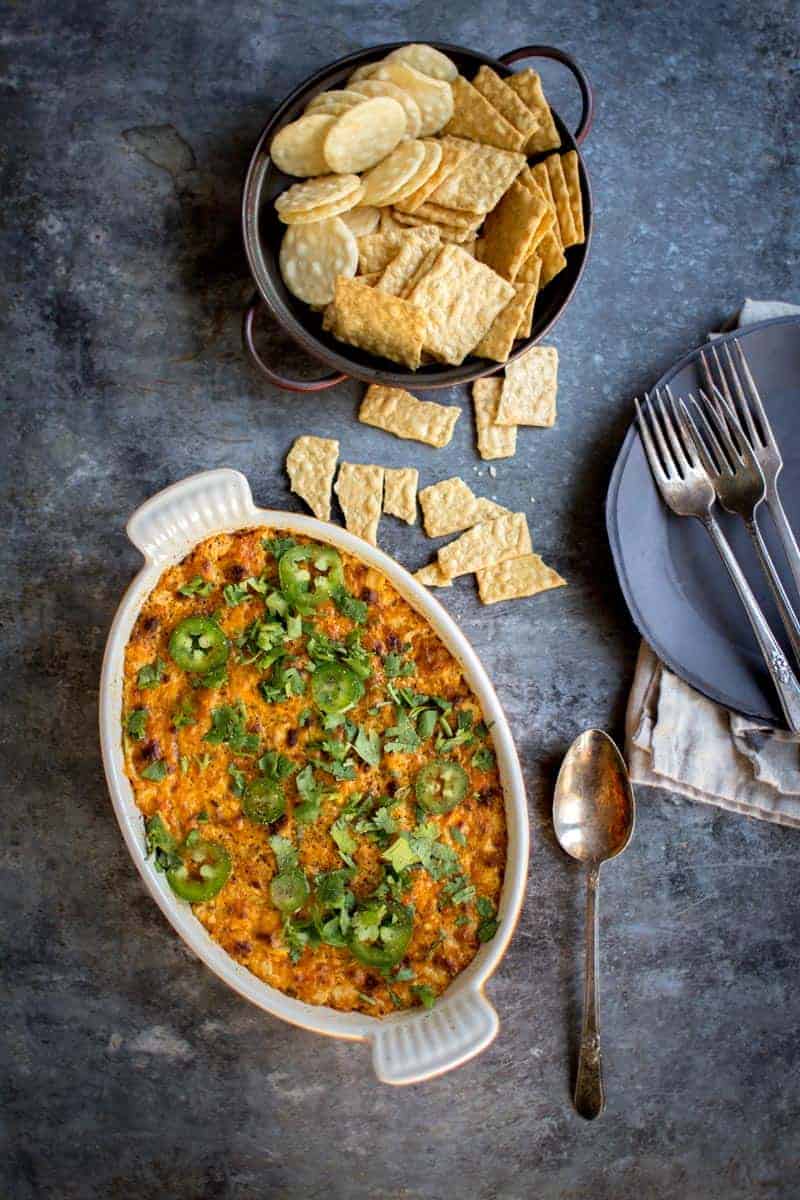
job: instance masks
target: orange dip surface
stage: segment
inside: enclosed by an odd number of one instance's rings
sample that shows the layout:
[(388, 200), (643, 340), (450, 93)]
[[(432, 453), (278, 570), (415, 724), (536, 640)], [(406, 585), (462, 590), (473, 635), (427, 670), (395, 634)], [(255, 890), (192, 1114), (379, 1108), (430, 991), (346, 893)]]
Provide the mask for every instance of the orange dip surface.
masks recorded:
[[(192, 860), (185, 844), (212, 843), (213, 854), (230, 863), (227, 878), (214, 896), (193, 904), (195, 915), (226, 952), (266, 983), (301, 1001), (379, 1016), (416, 1005), (430, 1006), (494, 933), (506, 857), (505, 807), (489, 731), (461, 668), (424, 617), (415, 611), (379, 572), (347, 554), (332, 553), (342, 572), (333, 586), (330, 558), (317, 569), (311, 556), (296, 562), (296, 590), (285, 586), (283, 555), (301, 545), (313, 556), (324, 544), (262, 528), (210, 537), (162, 576), (144, 604), (126, 648), (122, 722), (126, 767), (138, 806), (147, 820), (150, 850), (172, 884), (171, 868)], [(178, 665), (169, 646), (177, 625), (196, 615), (210, 619), (230, 648), (226, 663), (207, 678)], [(330, 662), (354, 692), (343, 712), (323, 711), (315, 696), (314, 674)], [(270, 824), (247, 813), (247, 788), (264, 776), (285, 808)], [(282, 871), (301, 884), (300, 908), (275, 907), (271, 884)], [(427, 805), (424, 781), (432, 765), (456, 786), (442, 804)], [(398, 921), (412, 932), (397, 958), (398, 940), (385, 927)]]

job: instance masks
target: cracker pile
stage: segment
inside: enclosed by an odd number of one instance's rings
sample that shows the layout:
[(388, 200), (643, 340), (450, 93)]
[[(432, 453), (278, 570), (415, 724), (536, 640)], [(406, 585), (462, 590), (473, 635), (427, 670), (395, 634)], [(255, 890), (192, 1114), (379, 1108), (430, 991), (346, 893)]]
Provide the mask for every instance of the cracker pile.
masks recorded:
[(428, 45), (408, 45), (356, 70), (343, 88), (315, 95), (303, 116), (278, 131), (271, 145), (272, 160), (283, 172), (304, 178), (276, 198), (279, 219), (289, 226), (280, 249), (280, 269), (287, 287), (296, 297), (324, 313), (323, 328), (339, 340), (414, 370), (430, 360), (459, 366), (469, 354), (505, 363), (518, 340), (530, 337), (537, 296), (567, 264), (566, 250), (585, 241), (577, 154), (555, 154), (561, 143), (537, 73), (529, 69), (503, 79), (484, 65), (471, 82), (460, 76), (451, 60)]
[[(453, 476), (419, 491), (425, 532), (431, 537), (440, 537), (463, 531), (460, 537), (440, 547), (435, 560), (414, 574), (418, 581), (430, 587), (448, 587), (461, 575), (475, 574), (483, 604), (530, 596), (566, 583), (533, 552), (526, 514), (513, 512), (485, 497), (477, 497), (463, 480)], [(338, 497), (347, 529), (375, 546), (382, 511), (412, 524), (416, 521), (419, 472), (414, 468), (386, 468), (377, 465), (342, 462), (333, 489)], [(319, 519), (330, 520), (331, 490), (340, 448), (337, 440), (304, 436), (297, 438), (285, 461), (292, 489), (305, 500)]]

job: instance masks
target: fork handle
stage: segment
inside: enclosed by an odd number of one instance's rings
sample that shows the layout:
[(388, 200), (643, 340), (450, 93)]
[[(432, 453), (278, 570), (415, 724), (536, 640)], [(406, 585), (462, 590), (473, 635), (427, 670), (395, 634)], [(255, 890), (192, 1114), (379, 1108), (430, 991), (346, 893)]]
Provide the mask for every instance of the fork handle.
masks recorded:
[(776, 488), (768, 488), (766, 502), (780, 537), (787, 560), (792, 574), (796, 589), (800, 594), (800, 549)]
[(780, 701), (787, 722), (792, 732), (800, 732), (800, 685), (775, 638), (740, 566), (726, 538), (714, 517), (710, 514), (701, 519), (727, 569), (744, 607)]
[(745, 521), (745, 526), (754, 546), (761, 566), (770, 588), (792, 648), (796, 662), (800, 663), (800, 623), (788, 597), (757, 523), (756, 517)]

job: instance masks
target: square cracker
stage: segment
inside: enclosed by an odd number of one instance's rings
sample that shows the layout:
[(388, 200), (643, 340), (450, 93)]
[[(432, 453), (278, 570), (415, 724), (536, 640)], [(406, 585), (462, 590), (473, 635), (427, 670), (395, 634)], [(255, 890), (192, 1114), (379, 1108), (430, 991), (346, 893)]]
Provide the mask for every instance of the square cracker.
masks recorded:
[(378, 385), (370, 385), (362, 401), (358, 416), (359, 421), (393, 434), (398, 437), (416, 440), (440, 448), (446, 446), (451, 440), (455, 425), (461, 413), (461, 408), (425, 401), (421, 401), (403, 389)]
[(516, 180), (504, 196), (495, 210), (488, 216), (484, 231), (482, 251), (482, 261), (507, 279), (513, 281), (520, 267), (528, 255), (531, 243), (548, 211), (547, 202), (541, 194), (536, 194)]
[(424, 348), (437, 359), (458, 366), (487, 331), (496, 316), (514, 294), (510, 284), (458, 246), (448, 243), (443, 247), (430, 271), (421, 280), (410, 294), (408, 302), (425, 312), (425, 323)]
[(419, 218), (430, 221), (434, 224), (447, 225), (472, 231), (476, 230), (483, 221), (483, 214), (474, 214), (453, 209), (428, 201), (418, 207), (414, 215)]
[(475, 237), (474, 231), (468, 228), (443, 224), (431, 225), (429, 218), (424, 218), (416, 214), (409, 214), (398, 211), (396, 217), (400, 225), (409, 227), (409, 229), (436, 229), (442, 241), (450, 241), (458, 243), (470, 241)]
[(539, 284), (540, 289), (545, 287), (558, 273), (566, 267), (567, 263), (564, 253), (553, 227), (541, 240), (536, 247), (535, 253), (542, 263)]
[(485, 378), (476, 380), (473, 384), (472, 392), (477, 438), (478, 451), (482, 459), (486, 460), (513, 457), (516, 451), (517, 429), (516, 425), (500, 426), (494, 423), (503, 382), (501, 378)]
[(387, 266), (375, 286), (380, 291), (397, 296), (403, 296), (408, 284), (416, 274), (421, 263), (433, 248), (440, 244), (440, 232), (432, 226), (427, 226), (411, 230), (406, 238), (401, 242), (399, 251)]
[(339, 451), (339, 444), (337, 440), (306, 435), (296, 438), (286, 460), (286, 468), (290, 481), (291, 490), (304, 499), (318, 519), (330, 521), (331, 489)]
[(395, 208), (408, 213), (414, 213), (427, 199), (435, 191), (449, 178), (474, 151), (475, 144), (453, 138), (441, 138), (442, 154), (439, 166), (432, 176), (411, 195), (396, 204)]
[(529, 155), (557, 148), (562, 144), (548, 104), (544, 95), (538, 73), (529, 68), (508, 77), (507, 83), (519, 96), (538, 119), (538, 129), (529, 137), (524, 151)]
[(429, 587), (452, 587), (452, 580), (442, 573), (437, 559), (416, 571), (413, 576), (417, 581)]
[(374, 233), (357, 238), (359, 254), (359, 274), (364, 275), (383, 271), (397, 254), (407, 233), (404, 229), (400, 234), (394, 233)]
[(428, 537), (440, 537), (468, 528), (475, 523), (473, 515), (476, 504), (476, 498), (468, 485), (460, 477), (451, 477), (423, 489), (419, 492), (419, 499), (423, 514), (423, 526)]
[(555, 423), (556, 413), (558, 351), (553, 347), (536, 346), (507, 366), (495, 420), (499, 425), (530, 425), (549, 428)]
[(454, 106), (453, 114), (445, 127), (445, 134), (459, 136), (482, 144), (513, 151), (521, 150), (527, 140), (526, 135), (517, 129), (471, 84), (459, 75), (451, 84)]
[(555, 202), (550, 181), (550, 176), (544, 161), (540, 161), (529, 169), (530, 174), (545, 194), (553, 216), (553, 227), (560, 245), (560, 231), (558, 226), (558, 222)]
[(503, 506), (488, 498), (484, 497), (476, 497), (475, 509), (472, 514), (474, 518), (473, 524), (484, 523), (493, 520), (502, 515), (511, 515), (511, 511)]
[(512, 513), (475, 526), (455, 540), (440, 548), (438, 552), (438, 561), (443, 572), (449, 578), (480, 570), (506, 560), (520, 557), (533, 552), (525, 513)]
[(406, 300), (389, 295), (358, 281), (339, 276), (336, 281), (334, 301), (326, 309), (323, 327), (341, 341), (415, 369), (420, 365), (423, 342), (427, 326), (425, 314)]
[(562, 246), (566, 248), (576, 243), (577, 239), (568, 190), (560, 156), (552, 155), (543, 161), (547, 169), (553, 194)]
[(417, 514), (417, 493), (419, 473), (416, 468), (384, 468), (384, 499), (383, 506), (384, 512), (397, 517), (409, 524), (415, 523)]
[(576, 244), (583, 244), (585, 240), (585, 235), (580, 178), (578, 157), (576, 152), (572, 150), (562, 156), (561, 160), (569, 196), (570, 205), (576, 234)]
[(498, 362), (506, 362), (512, 349), (515, 338), (519, 335), (519, 329), (529, 311), (531, 311), (537, 288), (534, 284), (525, 282), (519, 283), (515, 281), (514, 285), (515, 293), (503, 310), (498, 314), (490, 328), (473, 351), (476, 356), (488, 358)]
[(431, 202), (444, 207), (472, 213), (486, 213), (494, 209), (502, 196), (526, 164), (524, 155), (454, 139), (445, 138), (445, 144), (454, 141), (459, 145), (472, 146), (472, 151), (458, 167), (428, 196)]
[(542, 265), (541, 260), (533, 255), (526, 260), (519, 272), (515, 281), (515, 287), (524, 282), (532, 285), (532, 293), (528, 304), (523, 310), (516, 336), (518, 338), (526, 338), (531, 337), (534, 310), (539, 287)]
[(346, 529), (373, 545), (377, 545), (377, 531), (382, 509), (384, 478), (384, 467), (342, 462), (335, 488), (345, 519)]
[(552, 588), (566, 586), (566, 581), (551, 568), (547, 566), (539, 556), (534, 554), (528, 554), (517, 558), (494, 565), (476, 573), (480, 598), (484, 604), (490, 604), (509, 599), (527, 597)]
[(539, 127), (539, 119), (515, 91), (487, 65), (482, 65), (473, 80), (473, 85), (497, 110), (509, 122), (528, 140)]

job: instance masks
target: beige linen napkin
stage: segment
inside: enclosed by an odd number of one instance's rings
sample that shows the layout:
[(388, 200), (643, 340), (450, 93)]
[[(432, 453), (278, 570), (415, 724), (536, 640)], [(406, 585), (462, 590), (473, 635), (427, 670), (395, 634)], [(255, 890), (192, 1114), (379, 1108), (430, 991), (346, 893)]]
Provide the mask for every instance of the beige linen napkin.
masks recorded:
[[(689, 798), (762, 819), (800, 828), (800, 739), (732, 713), (704, 697), (668, 670), (646, 643), (642, 641), (626, 715), (626, 753), (633, 783), (666, 788)], [(732, 327), (800, 312), (799, 305), (747, 299)]]

